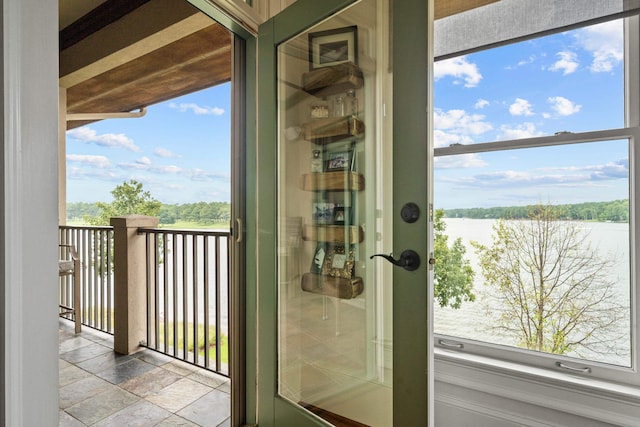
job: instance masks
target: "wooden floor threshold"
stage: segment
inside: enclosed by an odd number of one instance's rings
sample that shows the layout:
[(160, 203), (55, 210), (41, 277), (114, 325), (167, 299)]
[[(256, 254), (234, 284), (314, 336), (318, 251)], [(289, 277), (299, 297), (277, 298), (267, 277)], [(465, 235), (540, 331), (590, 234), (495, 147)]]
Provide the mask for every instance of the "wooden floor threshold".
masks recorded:
[(371, 427), (367, 425), (345, 417), (341, 415), (331, 412), (321, 408), (314, 405), (303, 402), (299, 402), (299, 405), (323, 419), (327, 421), (337, 427)]

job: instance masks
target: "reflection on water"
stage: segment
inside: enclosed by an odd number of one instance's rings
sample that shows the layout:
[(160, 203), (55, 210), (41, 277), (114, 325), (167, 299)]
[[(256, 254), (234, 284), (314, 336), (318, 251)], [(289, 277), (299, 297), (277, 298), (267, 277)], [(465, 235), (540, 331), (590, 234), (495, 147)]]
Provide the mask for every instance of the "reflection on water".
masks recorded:
[[(445, 218), (447, 227), (445, 233), (449, 238), (449, 245), (459, 236), (467, 249), (467, 256), (475, 272), (474, 289), (477, 298), (474, 303), (464, 302), (460, 309), (441, 308), (436, 304), (434, 311), (434, 328), (436, 333), (513, 346), (514, 342), (507, 337), (497, 335), (492, 331), (487, 323), (490, 319), (486, 314), (482, 303), (485, 295), (492, 290), (483, 284), (483, 279), (478, 262), (478, 258), (470, 242), (474, 241), (489, 246), (492, 242), (493, 225), (497, 221), (487, 219)], [(601, 258), (616, 260), (612, 270), (617, 282), (617, 302), (626, 307), (630, 306), (629, 228), (627, 223), (584, 222), (580, 227), (588, 232), (593, 248), (597, 248)], [(615, 342), (617, 355), (603, 354), (581, 350), (582, 358), (625, 366), (630, 366), (630, 317), (628, 313), (617, 325), (619, 333), (614, 334), (626, 337)], [(569, 356), (579, 357), (571, 352)]]

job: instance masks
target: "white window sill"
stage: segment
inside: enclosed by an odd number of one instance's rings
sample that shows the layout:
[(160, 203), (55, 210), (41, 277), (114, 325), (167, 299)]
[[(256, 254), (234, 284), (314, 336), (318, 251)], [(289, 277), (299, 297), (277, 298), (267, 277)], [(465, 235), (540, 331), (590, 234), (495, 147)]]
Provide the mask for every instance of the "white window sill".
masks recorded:
[[(640, 415), (640, 388), (574, 375), (565, 372), (538, 368), (435, 347), (435, 366), (436, 400), (447, 398), (439, 395), (437, 383), (442, 383), (485, 395), (489, 395), (565, 413), (580, 417), (618, 425), (637, 425)], [(460, 394), (453, 398), (460, 402)]]

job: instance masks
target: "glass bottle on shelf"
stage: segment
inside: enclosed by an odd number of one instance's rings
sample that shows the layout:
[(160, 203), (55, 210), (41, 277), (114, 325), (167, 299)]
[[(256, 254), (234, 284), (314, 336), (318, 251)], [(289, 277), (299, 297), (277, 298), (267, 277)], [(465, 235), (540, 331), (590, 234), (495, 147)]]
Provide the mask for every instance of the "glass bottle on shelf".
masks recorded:
[(317, 149), (312, 150), (311, 167), (311, 172), (314, 173), (319, 173), (323, 171), (323, 164), (321, 155), (321, 151)]
[(335, 98), (334, 105), (334, 117), (340, 117), (345, 116), (345, 98), (342, 96), (338, 96)]
[(346, 98), (344, 102), (345, 106), (345, 111), (346, 115), (350, 116), (357, 117), (358, 113), (358, 103), (356, 95), (355, 90), (352, 89), (346, 92)]

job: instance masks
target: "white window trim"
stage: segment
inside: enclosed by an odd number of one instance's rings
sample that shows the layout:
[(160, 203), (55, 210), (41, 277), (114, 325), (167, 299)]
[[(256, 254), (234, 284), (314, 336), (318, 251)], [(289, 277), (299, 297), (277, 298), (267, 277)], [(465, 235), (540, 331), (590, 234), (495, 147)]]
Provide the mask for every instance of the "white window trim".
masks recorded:
[[(640, 412), (640, 402), (639, 391), (637, 387), (612, 383), (595, 379), (580, 377), (563, 372), (548, 370), (471, 354), (466, 354), (435, 348), (435, 363), (436, 401), (464, 409), (473, 408), (474, 412), (513, 422), (518, 425), (561, 425), (555, 417), (558, 412), (613, 425), (628, 426), (637, 426)], [(537, 408), (533, 411), (526, 411), (522, 405), (530, 405)], [(517, 402), (510, 406), (504, 402)]]
[[(521, 382), (538, 382), (548, 388), (537, 394), (530, 390), (518, 394), (529, 402), (541, 400), (545, 407), (554, 407), (556, 401), (566, 413), (567, 405), (574, 407), (583, 406), (577, 411), (583, 416), (595, 416), (611, 412), (605, 417), (613, 421), (617, 412), (624, 418), (626, 412), (596, 404), (576, 404), (571, 401), (576, 393), (602, 397), (604, 402), (610, 397), (631, 404), (633, 414), (637, 414), (640, 407), (640, 297), (640, 260), (636, 259), (640, 252), (640, 209), (635, 208), (640, 194), (640, 109), (640, 20), (636, 15), (625, 19), (625, 121), (627, 128), (604, 130), (580, 133), (564, 133), (551, 136), (516, 140), (492, 142), (436, 148), (433, 153), (435, 157), (450, 155), (496, 151), (600, 141), (629, 139), (629, 151), (630, 250), (631, 312), (631, 368), (620, 367), (562, 356), (503, 346), (434, 333), (436, 380), (454, 384), (459, 380), (472, 388), (493, 393), (498, 389), (504, 389), (507, 397), (515, 397), (514, 391), (528, 385)], [(475, 375), (483, 378), (476, 384), (472, 379)], [(513, 387), (505, 387), (505, 379), (512, 383)], [(589, 372), (579, 373), (581, 368), (588, 368)], [(549, 386), (553, 390), (560, 390), (560, 394), (550, 392)]]

